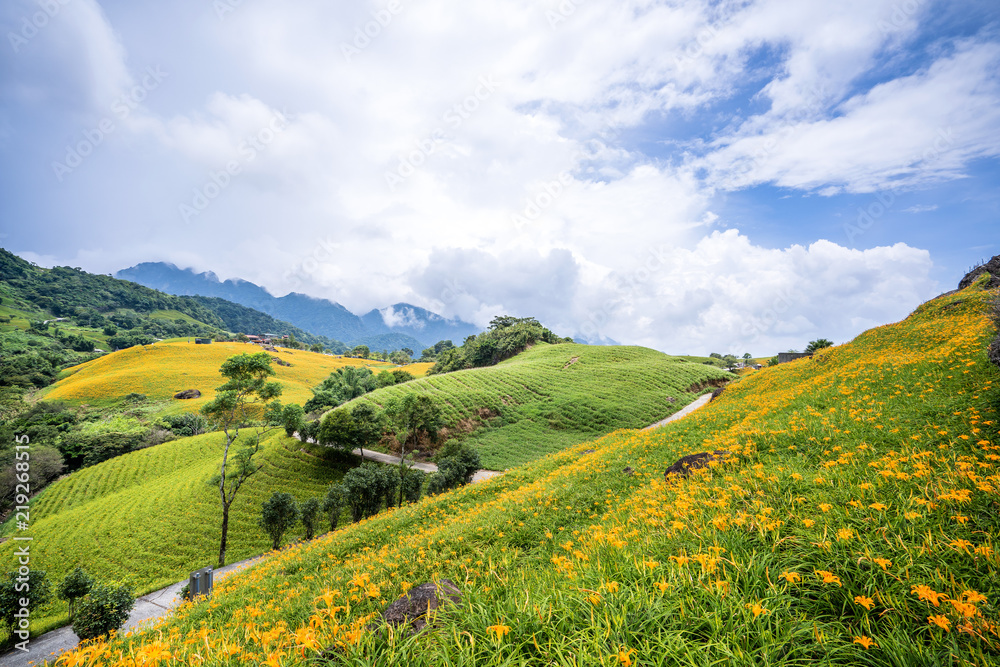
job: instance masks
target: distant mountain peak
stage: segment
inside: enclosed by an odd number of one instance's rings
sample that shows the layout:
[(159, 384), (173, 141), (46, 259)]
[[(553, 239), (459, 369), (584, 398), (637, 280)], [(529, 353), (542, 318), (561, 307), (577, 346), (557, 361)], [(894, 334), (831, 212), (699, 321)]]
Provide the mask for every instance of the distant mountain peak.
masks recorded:
[[(118, 272), (117, 277), (176, 295), (197, 295), (222, 298), (260, 311), (310, 332), (343, 341), (352, 341), (380, 336), (386, 341), (407, 341), (406, 346), (412, 346), (414, 339), (427, 347), (441, 340), (449, 339), (461, 341), (480, 330), (475, 325), (455, 319), (449, 319), (420, 307), (402, 302), (371, 311), (359, 317), (337, 302), (296, 292), (276, 297), (263, 287), (239, 278), (221, 281), (213, 271), (197, 273), (192, 269), (181, 269), (172, 263), (144, 262)], [(400, 334), (394, 337), (385, 334)]]

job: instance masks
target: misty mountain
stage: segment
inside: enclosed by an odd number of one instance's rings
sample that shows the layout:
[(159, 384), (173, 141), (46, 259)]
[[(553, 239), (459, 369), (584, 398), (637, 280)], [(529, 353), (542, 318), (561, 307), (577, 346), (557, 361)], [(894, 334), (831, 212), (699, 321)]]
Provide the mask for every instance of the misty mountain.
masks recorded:
[[(440, 340), (451, 339), (457, 346), (468, 336), (479, 332), (478, 326), (459, 320), (450, 320), (428, 310), (405, 303), (399, 303), (358, 316), (338, 303), (298, 293), (275, 297), (262, 287), (244, 280), (234, 279), (222, 281), (212, 272), (195, 273), (192, 269), (181, 269), (171, 263), (140, 263), (116, 273), (116, 277), (124, 279), (174, 295), (217, 297), (258, 310), (310, 332), (343, 341), (373, 342), (372, 349), (397, 349), (409, 346), (418, 354), (414, 341), (424, 348)], [(385, 334), (401, 334), (394, 338)]]

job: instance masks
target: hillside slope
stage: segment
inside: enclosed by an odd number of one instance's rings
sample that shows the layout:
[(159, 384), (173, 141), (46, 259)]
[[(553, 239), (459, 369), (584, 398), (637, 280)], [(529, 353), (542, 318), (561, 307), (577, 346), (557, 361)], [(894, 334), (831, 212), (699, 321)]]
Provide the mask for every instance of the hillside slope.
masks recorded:
[[(199, 389), (202, 393), (201, 398), (175, 401), (174, 411), (196, 411), (214, 396), (216, 387), (223, 383), (218, 369), (229, 356), (260, 351), (258, 346), (242, 343), (216, 343), (201, 345), (181, 340), (135, 347), (119, 351), (66, 370), (60, 380), (39, 393), (43, 400), (100, 405), (118, 402), (128, 393), (141, 393), (152, 399), (168, 399), (183, 389)], [(349, 365), (370, 367), (375, 373), (384, 368), (398, 368), (392, 364), (320, 354), (308, 351), (278, 348), (270, 355), (289, 365), (273, 364), (276, 374), (275, 379), (283, 385), (282, 402), (302, 404), (313, 396), (311, 390), (336, 369)], [(427, 364), (404, 368), (419, 376)]]
[(640, 428), (662, 419), (688, 404), (713, 383), (721, 383), (733, 376), (717, 368), (685, 362), (648, 348), (624, 346), (600, 347), (577, 344), (540, 344), (495, 366), (475, 368), (422, 378), (402, 385), (380, 389), (358, 399), (383, 407), (387, 401), (412, 391), (430, 395), (443, 410), (445, 420), (453, 434), (478, 423), (479, 427), (467, 436), (467, 442), (479, 450), (484, 467), (501, 471), (620, 428)]
[[(265, 664), (437, 665), (446, 664), (894, 665), (997, 664), (1000, 659), (1000, 558), (997, 551), (1000, 491), (998, 418), (1000, 370), (988, 363), (983, 349), (993, 332), (985, 314), (989, 296), (975, 286), (924, 305), (904, 322), (868, 331), (850, 343), (747, 377), (707, 407), (680, 421), (650, 432), (620, 431), (540, 460), (502, 476), (387, 513), (286, 551), (220, 583), (210, 604), (188, 605), (148, 632), (67, 656), (62, 665), (101, 651), (109, 664), (122, 664), (168, 650), (178, 663), (198, 655), (205, 665)], [(432, 625), (421, 634), (374, 632), (367, 625), (383, 606), (416, 584), (438, 578), (453, 579), (464, 594), (460, 605), (439, 609)], [(732, 453), (726, 462), (683, 478), (664, 479), (663, 469), (683, 454), (718, 449)]]
[[(221, 462), (224, 437), (220, 432), (181, 439), (133, 452), (76, 472), (50, 485), (31, 503), (32, 568), (46, 571), (50, 581), (57, 583), (78, 564), (100, 580), (125, 579), (141, 594), (182, 579), (192, 570), (217, 563), (221, 517), (218, 487), (209, 483)], [(299, 499), (323, 496), (329, 484), (340, 479), (346, 468), (342, 462), (325, 457), (326, 453), (277, 432), (267, 435), (259, 459), (263, 468), (247, 482), (231, 508), (228, 556), (229, 563), (267, 551), (271, 542), (257, 524), (261, 503), (275, 491), (289, 491)], [(65, 622), (67, 610), (64, 602), (55, 601), (32, 613), (32, 627), (35, 631)], [(0, 543), (0, 563), (14, 563), (17, 541)], [(293, 529), (287, 540), (302, 532)], [(5, 526), (8, 538), (14, 526)]]

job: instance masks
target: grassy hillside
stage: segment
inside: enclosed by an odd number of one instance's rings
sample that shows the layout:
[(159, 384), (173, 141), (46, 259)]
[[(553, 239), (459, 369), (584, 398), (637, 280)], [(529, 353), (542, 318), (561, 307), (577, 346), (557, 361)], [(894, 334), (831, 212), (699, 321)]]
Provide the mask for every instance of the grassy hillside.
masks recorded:
[[(78, 564), (101, 580), (126, 579), (142, 594), (182, 579), (193, 569), (217, 563), (221, 512), (217, 487), (208, 483), (221, 461), (224, 438), (219, 432), (177, 440), (131, 453), (79, 471), (52, 484), (31, 505), (32, 568), (46, 571), (51, 581), (58, 582)], [(263, 467), (241, 490), (231, 510), (227, 556), (230, 563), (268, 550), (270, 542), (257, 523), (261, 503), (276, 490), (292, 492), (299, 500), (324, 494), (328, 485), (340, 479), (346, 467), (330, 460), (321, 451), (284, 436), (283, 432), (270, 434), (260, 457)], [(56, 602), (32, 614), (32, 630), (36, 631), (66, 623), (66, 603)], [(0, 563), (14, 563), (15, 542), (0, 543)], [(5, 526), (8, 538), (14, 526)], [(298, 529), (289, 538), (302, 534)]]
[(494, 415), (467, 438), (480, 452), (484, 467), (501, 470), (528, 462), (538, 457), (607, 433), (618, 428), (639, 428), (655, 422), (683, 407), (703, 391), (707, 381), (733, 377), (717, 368), (688, 363), (647, 348), (620, 346), (605, 347), (576, 344), (539, 344), (527, 351), (495, 366), (465, 370), (432, 376), (398, 386), (381, 389), (358, 399), (382, 406), (392, 397), (415, 391), (430, 395), (443, 409), (446, 423), (454, 426), (462, 420), (476, 419), (482, 409)]
[[(871, 330), (845, 345), (746, 377), (710, 405), (681, 421), (649, 432), (621, 431), (550, 456), (486, 482), (391, 511), (277, 555), (221, 582), (211, 603), (186, 606), (147, 632), (78, 652), (61, 665), (101, 651), (111, 665), (168, 651), (178, 663), (198, 655), (199, 664), (504, 665), (709, 665), (983, 665), (1000, 663), (1000, 598), (998, 428), (1000, 370), (988, 364), (983, 350), (992, 331), (985, 314), (987, 296), (973, 288), (927, 303), (904, 322)], [(441, 576), (454, 580), (464, 593), (460, 605), (441, 609), (429, 630), (419, 634), (373, 632), (366, 626), (376, 612), (412, 586)], [(732, 453), (726, 462), (685, 478), (663, 478), (663, 469), (683, 454), (722, 448)]]
[[(66, 370), (60, 380), (40, 393), (42, 400), (65, 401), (73, 404), (110, 405), (130, 393), (146, 394), (150, 399), (168, 399), (181, 390), (195, 388), (202, 392), (202, 398), (175, 401), (170, 411), (197, 410), (213, 397), (215, 388), (223, 383), (218, 370), (227, 357), (240, 353), (259, 351), (259, 347), (242, 343), (217, 343), (197, 345), (182, 338), (146, 346), (139, 346), (119, 351)], [(338, 368), (348, 365), (369, 366), (375, 373), (384, 368), (397, 368), (391, 364), (326, 355), (303, 350), (278, 349), (272, 355), (291, 365), (285, 366), (274, 364), (276, 379), (285, 387), (281, 400), (286, 403), (303, 403), (312, 397), (311, 389)], [(414, 374), (426, 372), (424, 364), (404, 368)]]

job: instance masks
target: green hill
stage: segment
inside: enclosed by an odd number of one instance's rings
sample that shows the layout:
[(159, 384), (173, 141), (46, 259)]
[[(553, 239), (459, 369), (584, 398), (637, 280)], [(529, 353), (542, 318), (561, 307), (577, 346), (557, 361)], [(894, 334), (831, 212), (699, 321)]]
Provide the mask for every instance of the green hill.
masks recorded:
[[(177, 440), (133, 452), (76, 472), (50, 485), (31, 503), (32, 568), (46, 571), (51, 581), (58, 582), (78, 564), (101, 580), (125, 579), (142, 594), (180, 580), (192, 570), (217, 563), (221, 517), (218, 488), (208, 483), (221, 463), (224, 435), (212, 433)], [(339, 479), (348, 466), (329, 457), (328, 452), (287, 437), (281, 432), (268, 435), (260, 457), (263, 467), (241, 490), (231, 510), (227, 557), (231, 563), (269, 550), (270, 541), (257, 524), (261, 503), (275, 491), (289, 491), (300, 500), (324, 494), (328, 486)], [(54, 602), (32, 614), (32, 630), (37, 631), (65, 623), (67, 610), (64, 602)], [(0, 563), (14, 563), (15, 541), (0, 543)], [(10, 522), (3, 529), (8, 538), (14, 529)]]
[(402, 385), (380, 389), (358, 399), (381, 407), (390, 399), (408, 391), (429, 394), (442, 409), (451, 436), (475, 428), (465, 438), (479, 451), (485, 468), (503, 470), (618, 429), (644, 427), (670, 415), (713, 386), (732, 378), (731, 374), (713, 367), (687, 362), (647, 348), (623, 346), (593, 346), (566, 343), (555, 345), (540, 343), (530, 349), (493, 367), (475, 368), (422, 378)]
[[(496, 478), (398, 509), (282, 552), (220, 583), (210, 603), (184, 606), (155, 629), (99, 647), (107, 664), (140, 664), (156, 651), (179, 663), (206, 658), (204, 664), (499, 665), (987, 665), (1000, 663), (1000, 554), (996, 548), (1000, 534), (999, 369), (987, 362), (985, 347), (995, 331), (986, 316), (990, 295), (977, 285), (925, 304), (904, 322), (867, 331), (850, 343), (745, 377), (710, 405), (682, 420), (649, 432), (621, 431), (552, 455)], [(371, 622), (382, 608), (416, 584), (440, 578), (452, 579), (464, 595), (459, 605), (443, 606), (422, 633), (374, 631)], [(664, 477), (664, 469), (684, 454), (727, 449), (727, 460), (684, 477)]]

